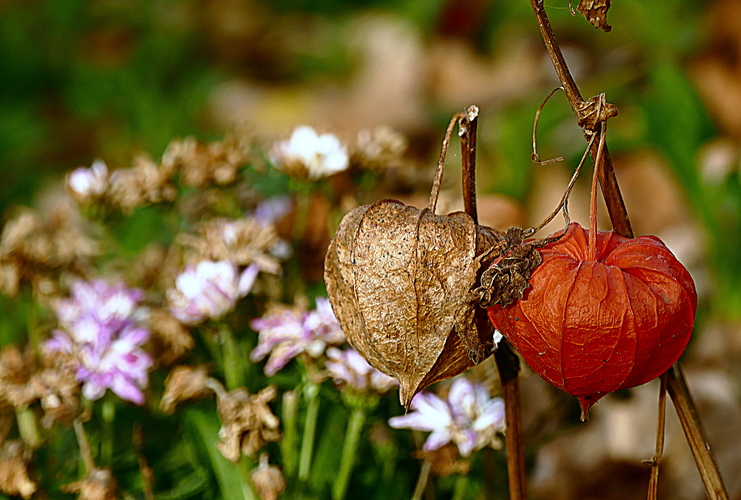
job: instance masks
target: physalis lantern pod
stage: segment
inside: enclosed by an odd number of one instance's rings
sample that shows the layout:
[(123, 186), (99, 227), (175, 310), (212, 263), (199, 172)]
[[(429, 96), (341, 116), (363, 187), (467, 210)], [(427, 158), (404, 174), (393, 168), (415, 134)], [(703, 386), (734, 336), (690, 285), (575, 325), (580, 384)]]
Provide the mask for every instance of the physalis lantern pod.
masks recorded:
[(437, 215), (428, 209), (420, 210), (393, 200), (381, 200), (355, 209), (345, 216), (329, 247), (325, 262), (325, 280), (331, 304), (349, 342), (372, 366), (400, 382), (400, 402), (407, 407), (416, 393), (434, 382), (457, 375), (489, 356), (492, 346), (492, 328), (485, 315), (476, 319), (476, 300), (473, 291), (476, 287), (482, 258), (490, 258), (490, 249), (501, 240), (493, 231), (478, 225), (465, 213)]
[(683, 353), (690, 339), (697, 305), (695, 286), (689, 273), (657, 237), (647, 236), (629, 239), (610, 232), (597, 232), (596, 259), (588, 260), (589, 232), (573, 222), (564, 236), (541, 247), (542, 264), (534, 269), (523, 298), (504, 307), (498, 303), (487, 310), (494, 325), (517, 349), (531, 368), (552, 385), (579, 398), (583, 419), (587, 418), (589, 409), (598, 399), (610, 392), (643, 384), (663, 374)]

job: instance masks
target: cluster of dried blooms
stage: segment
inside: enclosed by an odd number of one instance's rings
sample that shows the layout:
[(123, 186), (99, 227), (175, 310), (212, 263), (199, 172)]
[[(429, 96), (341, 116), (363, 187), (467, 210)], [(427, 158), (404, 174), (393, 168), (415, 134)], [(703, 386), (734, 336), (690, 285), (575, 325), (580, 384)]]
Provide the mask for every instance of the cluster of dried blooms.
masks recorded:
[(84, 230), (82, 222), (71, 206), (58, 199), (43, 214), (36, 210), (24, 209), (6, 223), (0, 236), (0, 293), (9, 297), (15, 297), (23, 285), (30, 284), (36, 297), (40, 299), (51, 297), (59, 293), (59, 280), (65, 276), (80, 277), (90, 273), (92, 268), (91, 259), (101, 252), (98, 243), (89, 237)]
[(70, 173), (67, 178), (67, 189), (71, 196), (80, 204), (87, 205), (94, 203), (109, 203), (113, 206), (128, 212), (138, 207), (158, 203), (174, 201), (177, 195), (176, 183), (184, 186), (195, 187), (202, 187), (213, 184), (221, 186), (232, 184), (236, 181), (238, 172), (247, 162), (250, 152), (250, 146), (247, 138), (231, 135), (221, 141), (208, 144), (202, 144), (192, 138), (174, 141), (168, 146), (159, 163), (155, 162), (148, 155), (140, 155), (135, 158), (131, 168), (118, 169), (109, 173), (107, 166), (101, 161), (97, 161), (89, 168), (81, 167)]
[(9, 345), (0, 349), (0, 404), (7, 405), (17, 409), (23, 409), (38, 401), (44, 413), (42, 424), (47, 428), (58, 422), (68, 424), (81, 413), (80, 396), (80, 385), (75, 375), (75, 361), (70, 357), (63, 354), (43, 352), (40, 365), (36, 360), (34, 354), (30, 349), (23, 353), (17, 346)]

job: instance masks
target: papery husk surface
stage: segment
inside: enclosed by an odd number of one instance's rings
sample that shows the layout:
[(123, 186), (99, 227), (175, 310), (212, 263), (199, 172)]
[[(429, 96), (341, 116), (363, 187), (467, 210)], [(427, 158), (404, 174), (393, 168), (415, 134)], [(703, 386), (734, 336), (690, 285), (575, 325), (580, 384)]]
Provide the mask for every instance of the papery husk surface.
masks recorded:
[(562, 238), (541, 248), (543, 263), (533, 271), (525, 297), (505, 307), (496, 305), (487, 309), (493, 324), (517, 349), (531, 368), (552, 385), (579, 398), (584, 419), (593, 404), (607, 393), (644, 384), (665, 372), (683, 354), (691, 335), (697, 303), (695, 288), (690, 274), (657, 237), (624, 238), (612, 232), (598, 232), (596, 260), (588, 260), (589, 232), (577, 224), (572, 224)]
[(476, 225), (470, 216), (461, 212), (443, 216), (408, 206), (394, 200), (380, 200), (372, 204), (357, 208), (345, 216), (329, 248), (325, 262), (325, 279), (332, 307), (350, 343), (371, 365), (400, 382), (400, 400), (407, 408), (415, 393), (436, 381), (455, 376), (491, 354), (491, 328), (486, 321), (476, 320), (476, 308), (473, 294), (482, 260), (500, 239), (493, 231)]

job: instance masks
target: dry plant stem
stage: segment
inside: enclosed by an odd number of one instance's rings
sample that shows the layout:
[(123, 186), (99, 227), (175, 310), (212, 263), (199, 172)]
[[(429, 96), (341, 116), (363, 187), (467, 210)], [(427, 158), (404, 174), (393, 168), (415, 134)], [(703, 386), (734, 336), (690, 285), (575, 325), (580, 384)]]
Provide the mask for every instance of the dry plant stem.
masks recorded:
[(89, 444), (84, 429), (82, 421), (79, 419), (74, 419), (73, 425), (80, 450), (82, 460), (88, 474), (95, 468), (95, 466)]
[[(521, 406), (518, 375), (520, 368), (519, 359), (506, 340), (502, 339), (494, 355), (499, 373), (503, 399), (505, 403), (507, 458), (510, 495), (511, 500), (518, 500), (527, 498)], [(470, 106), (460, 122), (460, 132), (462, 152), (463, 186), (464, 207), (467, 214), (478, 224), (477, 216), (475, 176), (476, 140), (476, 125), (479, 109), (475, 106)]]
[(507, 429), (505, 435), (507, 451), (507, 458), (510, 500), (527, 500), (527, 483), (523, 437), (522, 415), (518, 375), (520, 368), (520, 360), (506, 339), (502, 339), (494, 355), (500, 379), (502, 394), (505, 404), (505, 414)]
[[(579, 110), (584, 101), (567, 65), (554, 34), (544, 8), (543, 0), (530, 0), (533, 8), (548, 52), (568, 100), (576, 116), (579, 117)], [(602, 191), (615, 232), (623, 237), (633, 237), (633, 234), (626, 208), (618, 187), (608, 148), (605, 146), (603, 155), (604, 167), (598, 173)], [(592, 142), (591, 151), (593, 158), (598, 158), (597, 150), (600, 141)], [(590, 140), (592, 135), (585, 130), (585, 139)]]
[(588, 260), (592, 261), (596, 261), (597, 255), (597, 201), (598, 176), (603, 164), (602, 154), (604, 150), (604, 146), (606, 130), (606, 122), (603, 121), (601, 125), (600, 141), (594, 167), (593, 179), (591, 188), (590, 207), (590, 232), (589, 237)]
[(476, 198), (476, 145), (479, 110), (478, 106), (472, 105), (467, 110), (459, 122), (459, 134), (461, 142), (462, 162), (462, 185), (464, 196), (464, 202), (465, 212), (473, 218), (474, 222), (478, 224)]
[(541, 112), (545, 105), (557, 90), (563, 90), (563, 87), (558, 87), (553, 89), (537, 109), (534, 121), (532, 139), (533, 153), (530, 155), (533, 162), (539, 165), (545, 165), (565, 160), (562, 156), (547, 160), (541, 160), (539, 155), (537, 152), (537, 126), (539, 122)]
[[(667, 389), (675, 407), (707, 492), (710, 499), (724, 499), (728, 498), (718, 467), (704, 433), (698, 417), (696, 407), (688, 390), (679, 364), (675, 363), (668, 372)], [(548, 52), (574, 113), (578, 116), (579, 105), (584, 102), (576, 84), (568, 69), (567, 65), (557, 42), (544, 8), (543, 0), (530, 0), (532, 5)], [(606, 203), (614, 231), (623, 237), (634, 237), (632, 227), (618, 186), (608, 148), (604, 147), (602, 166), (598, 173), (604, 199)], [(598, 157), (594, 142), (591, 148), (593, 157)]]
[(653, 458), (648, 461), (651, 465), (651, 471), (647, 496), (647, 500), (658, 500), (658, 482), (660, 461), (663, 453), (665, 434), (666, 398), (667, 380), (668, 374), (664, 373), (660, 378), (660, 385), (657, 428), (655, 454)]
[(436, 174), (431, 192), (428, 208), (430, 212), (435, 213), (437, 203), (439, 195), (447, 152), (453, 130), (456, 124), (465, 115), (462, 113), (456, 113), (452, 118), (447, 128), (445, 136), (442, 145)]
[(679, 364), (675, 363), (668, 372), (667, 389), (675, 408), (689, 445), (694, 457), (709, 499), (714, 500), (725, 500), (729, 498), (726, 490), (717, 464), (708, 444), (701, 424), (697, 414), (696, 406), (687, 388), (685, 379)]

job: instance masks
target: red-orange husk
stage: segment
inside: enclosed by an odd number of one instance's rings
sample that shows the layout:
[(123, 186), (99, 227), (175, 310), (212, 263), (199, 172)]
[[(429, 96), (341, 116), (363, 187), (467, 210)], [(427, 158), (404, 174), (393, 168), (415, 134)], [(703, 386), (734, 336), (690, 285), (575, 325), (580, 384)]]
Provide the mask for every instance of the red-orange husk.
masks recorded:
[(657, 237), (647, 236), (629, 239), (610, 232), (598, 232), (596, 260), (588, 260), (589, 231), (573, 222), (561, 239), (540, 249), (544, 261), (533, 273), (524, 298), (505, 307), (498, 305), (488, 308), (488, 314), (493, 324), (521, 354), (530, 367), (549, 383), (577, 397), (582, 408), (582, 419), (587, 418), (589, 409), (598, 399), (610, 392), (643, 384), (661, 375), (681, 356), (690, 339), (697, 305), (695, 286), (689, 272)]

